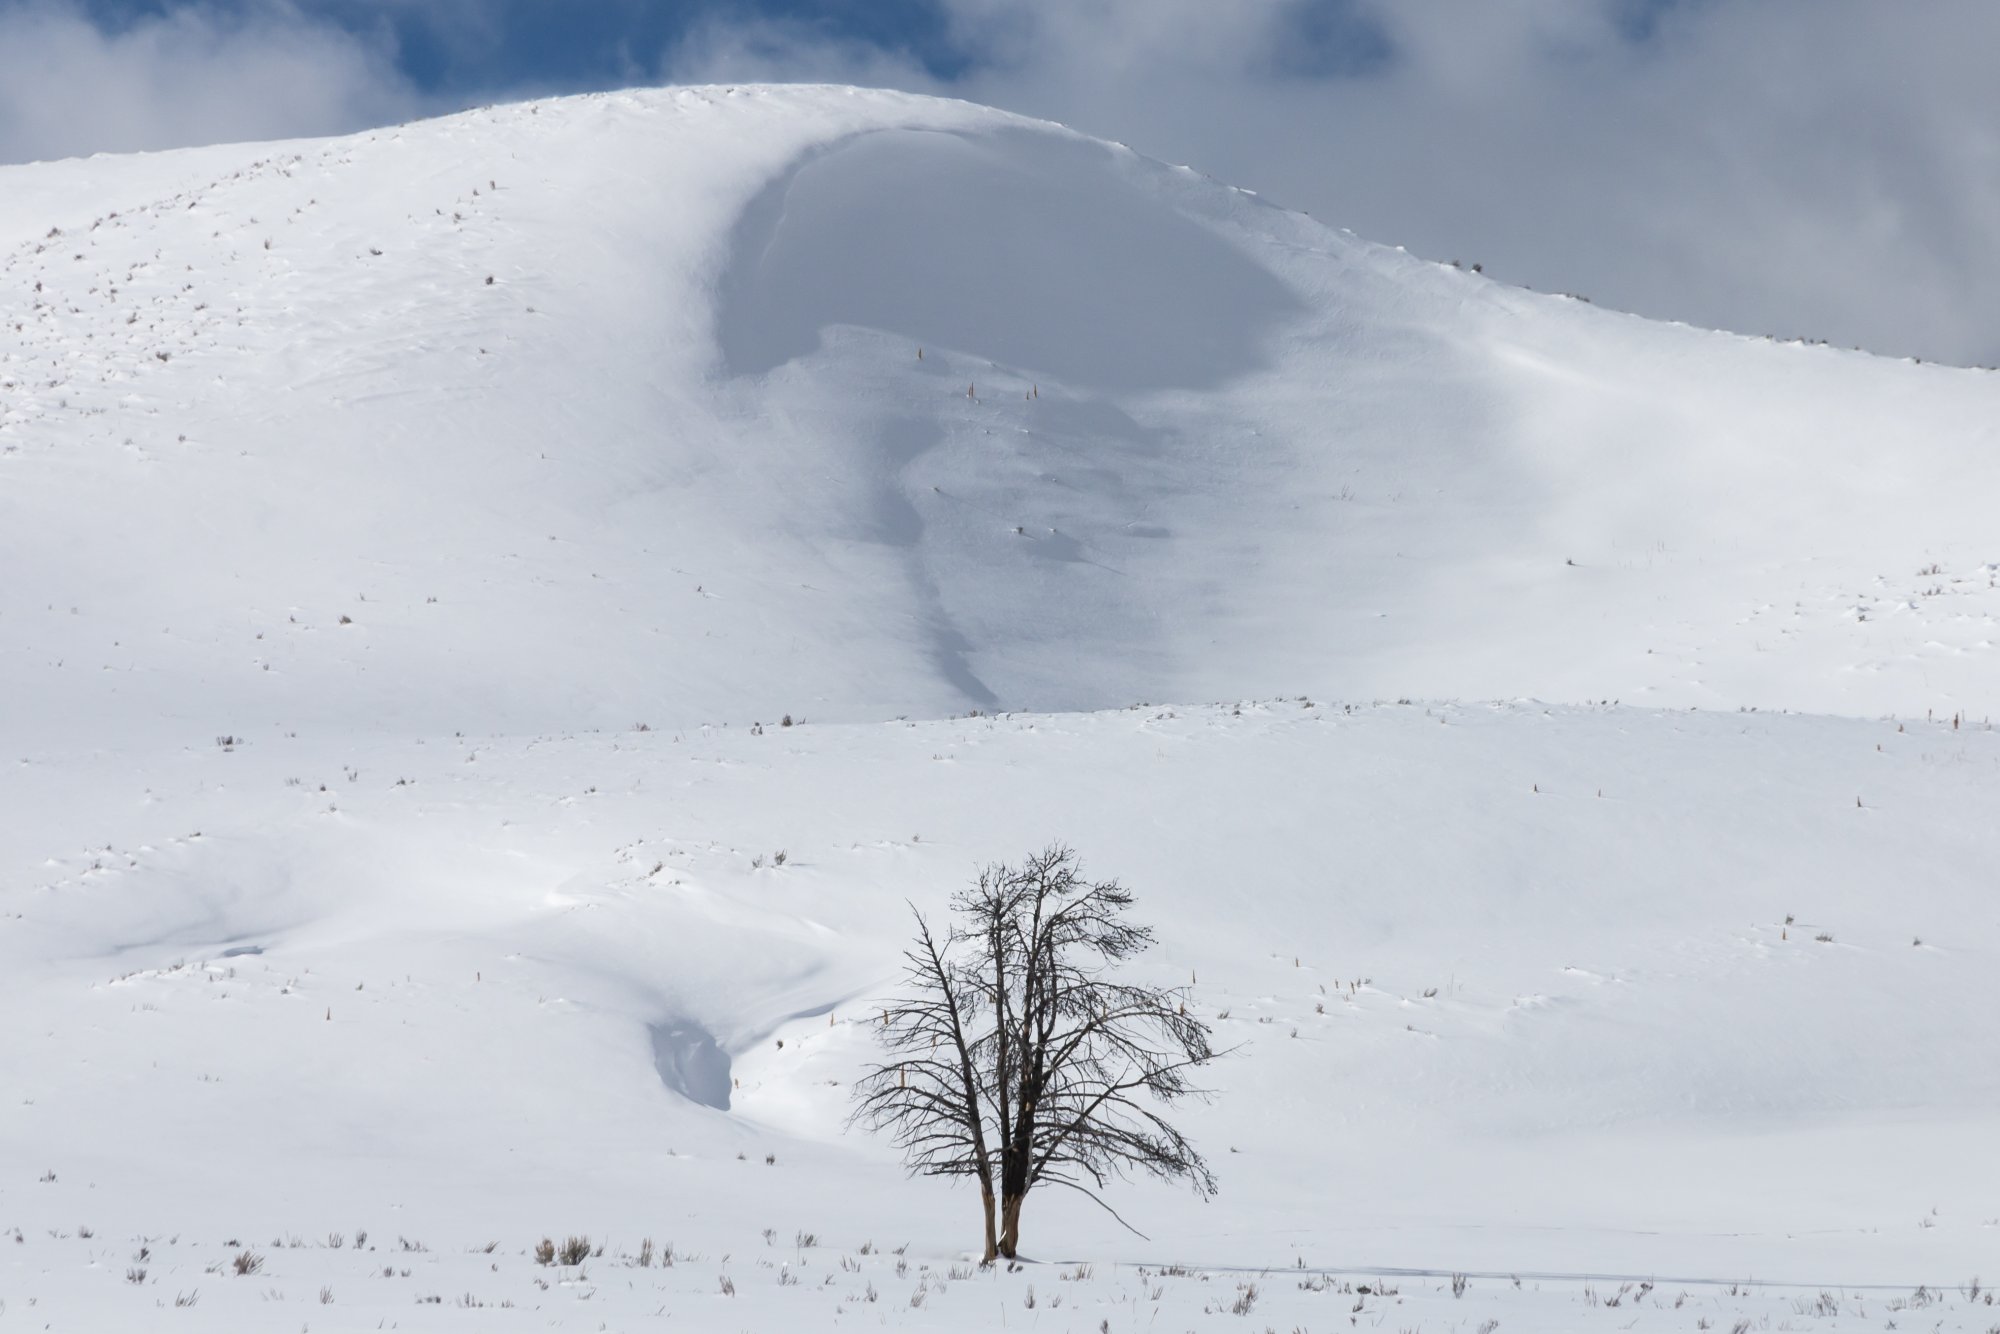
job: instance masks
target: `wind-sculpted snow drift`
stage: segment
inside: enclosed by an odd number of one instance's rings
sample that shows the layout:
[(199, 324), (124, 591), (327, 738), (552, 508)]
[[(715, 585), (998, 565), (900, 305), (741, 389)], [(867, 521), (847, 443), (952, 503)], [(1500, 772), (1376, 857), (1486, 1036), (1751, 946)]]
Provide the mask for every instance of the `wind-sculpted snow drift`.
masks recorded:
[(909, 345), (960, 350), (1086, 393), (1215, 388), (1262, 368), (1274, 333), (1304, 308), (1297, 296), (1243, 251), (1158, 198), (1126, 175), (1134, 165), (1106, 146), (1011, 126), (983, 133), (889, 130), (855, 136), (810, 155), (759, 193), (730, 237), (730, 266), (718, 288), (718, 336), (725, 365), (732, 374), (760, 374), (819, 350), (824, 330), (847, 325), (899, 336)]
[[(826, 1328), (835, 1308), (880, 1323), (992, 1329), (1026, 1278), (945, 1293), (971, 1208), (842, 1125), (914, 907), (936, 918), (974, 867), (1061, 838), (1132, 887), (1161, 940), (1142, 968), (1180, 984), (1234, 1048), (1187, 1124), (1225, 1184), (1212, 1206), (1148, 1185), (1123, 1196), (1145, 1240), (1080, 1201), (1034, 1200), (1030, 1249), (1105, 1261), (1568, 1274), (1519, 1326), (1611, 1328), (1655, 1290), (1581, 1290), (1586, 1273), (1962, 1285), (1995, 1235), (1981, 1177), (2000, 1075), (1982, 1019), (1998, 1009), (1992, 831), (2000, 376), (1650, 323), (1386, 249), (1119, 146), (962, 104), (840, 88), (697, 88), (522, 104), (339, 139), (0, 168), (0, 996), (0, 1228), (0, 1313), (117, 1329), (199, 1283), (205, 1328), (257, 1328), (325, 1283), (312, 1328), (368, 1327), (449, 1289), (491, 1329), (691, 1319), (694, 1327)], [(213, 1275), (224, 1245), (362, 1226), (395, 1255), (285, 1245), (267, 1291)], [(1259, 1323), (1317, 1328), (1382, 1298), (1264, 1281)], [(536, 1267), (526, 1248), (563, 1229), (616, 1234), (585, 1277)], [(1132, 1303), (1077, 1282), (1063, 1319), (1130, 1328)], [(679, 1269), (616, 1268), (647, 1233), (682, 1244)], [(1170, 1308), (1169, 1326), (1233, 1309), (1221, 1283)], [(1406, 1323), (1479, 1324), (1470, 1303)], [(1948, 1318), (1982, 1324), (1968, 1284)], [(804, 1234), (854, 1248), (838, 1269)]]

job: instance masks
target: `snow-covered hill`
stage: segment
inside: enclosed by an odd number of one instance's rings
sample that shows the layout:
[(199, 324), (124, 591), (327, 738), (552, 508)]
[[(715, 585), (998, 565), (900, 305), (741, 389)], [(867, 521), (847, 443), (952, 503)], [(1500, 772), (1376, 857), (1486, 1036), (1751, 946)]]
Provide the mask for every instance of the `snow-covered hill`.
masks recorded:
[(1661, 326), (1412, 259), (1131, 153), (986, 109), (884, 93), (806, 88), (637, 93), (498, 108), (353, 138), (0, 169), (0, 377), (0, 634), (7, 728), (169, 737), (364, 722), (389, 733), (887, 716), (1323, 691), (1347, 697), (1517, 697), (1878, 712), (1991, 708), (1996, 569), (1988, 503), (2000, 469), (2000, 376)]
[[(2000, 1209), (1990, 1197), (2000, 953), (1994, 662), (2000, 376), (1653, 324), (1393, 252), (1126, 150), (978, 107), (847, 88), (665, 90), (510, 106), (349, 138), (0, 169), (0, 1005), (0, 1327), (375, 1328), (823, 1328), (1172, 1327), (1730, 1328), (1737, 1320), (1985, 1329)], [(960, 1274), (972, 1205), (842, 1126), (847, 1087), (869, 1054), (869, 1002), (895, 984), (909, 901), (932, 913), (978, 865), (1059, 839), (1132, 887), (1161, 937), (1149, 974), (1194, 987), (1237, 1053), (1187, 1123), (1223, 1180), (1214, 1203), (1147, 1187), (1119, 1197), (1144, 1240), (1080, 1202), (1031, 1200), (1028, 1274)], [(608, 1245), (580, 1274), (527, 1254), (573, 1231)], [(673, 1269), (635, 1263), (644, 1236), (679, 1246)]]

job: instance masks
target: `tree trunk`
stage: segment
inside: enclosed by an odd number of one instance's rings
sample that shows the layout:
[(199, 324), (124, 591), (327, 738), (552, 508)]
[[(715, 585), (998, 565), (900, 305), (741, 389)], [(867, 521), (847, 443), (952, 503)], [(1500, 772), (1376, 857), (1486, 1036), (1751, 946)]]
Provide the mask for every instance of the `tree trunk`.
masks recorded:
[(1011, 1260), (1017, 1257), (1020, 1214), (1024, 1195), (1005, 1195), (1002, 1201), (1002, 1230), (998, 1245), (999, 1254)]
[(996, 1234), (995, 1200), (990, 1186), (982, 1184), (981, 1197), (984, 1221), (984, 1250), (981, 1262), (982, 1266), (991, 1265), (995, 1260), (998, 1250)]

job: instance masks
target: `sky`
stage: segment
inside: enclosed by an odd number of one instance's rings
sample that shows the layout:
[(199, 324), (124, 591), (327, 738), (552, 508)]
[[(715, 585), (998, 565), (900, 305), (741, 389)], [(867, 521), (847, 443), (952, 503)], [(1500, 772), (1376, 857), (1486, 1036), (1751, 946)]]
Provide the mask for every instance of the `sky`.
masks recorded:
[(1062, 122), (1250, 189), (1366, 237), (1434, 258), (1482, 262), (1490, 276), (1660, 318), (1966, 364), (2000, 364), (2000, 6), (1986, 0), (1203, 0), (0, 0), (0, 162), (359, 129), (494, 101), (657, 83), (826, 79), (958, 96)]

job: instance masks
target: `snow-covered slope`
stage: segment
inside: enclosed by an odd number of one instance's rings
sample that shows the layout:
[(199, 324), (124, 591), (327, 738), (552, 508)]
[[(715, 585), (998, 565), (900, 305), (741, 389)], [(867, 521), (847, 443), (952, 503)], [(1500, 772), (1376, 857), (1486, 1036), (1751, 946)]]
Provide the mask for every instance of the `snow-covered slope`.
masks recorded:
[[(0, 1316), (63, 1328), (577, 1328), (1108, 1327), (1654, 1328), (1893, 1319), (1983, 1331), (1996, 1316), (1970, 1284), (2000, 1235), (1988, 1184), (2000, 1078), (1987, 1017), (2000, 1011), (1993, 658), (2000, 376), (1652, 324), (1385, 250), (1199, 177), (1053, 127), (966, 105), (845, 88), (704, 88), (521, 104), (345, 139), (0, 168), (0, 1007)], [(1236, 1053), (1187, 1123), (1224, 1183), (1213, 1204), (1149, 1187), (1118, 1196), (1144, 1240), (1078, 1201), (1032, 1200), (1028, 1249), (1102, 1270), (960, 1275), (971, 1205), (841, 1126), (873, 999), (895, 985), (909, 901), (934, 914), (977, 865), (1054, 839), (1131, 884), (1161, 939), (1149, 975), (1194, 987)], [(574, 1231), (610, 1244), (586, 1272), (534, 1264), (533, 1241)], [(645, 1235), (681, 1248), (671, 1271), (635, 1264)], [(1385, 1298), (1376, 1266), (1427, 1272)]]
[[(1746, 1277), (1835, 1289), (1894, 1284), (1875, 1303), (1992, 1270), (1991, 1144), (2000, 1085), (1988, 1018), (2000, 1009), (2000, 936), (1991, 888), (2000, 734), (1933, 724), (1665, 711), (1341, 705), (1298, 700), (1231, 708), (500, 740), (315, 743), (304, 738), (158, 755), (34, 759), (10, 778), (0, 962), (11, 1023), (0, 1031), (0, 1222), (27, 1240), (0, 1246), (0, 1293), (83, 1328), (122, 1328), (177, 1292), (202, 1291), (202, 1328), (270, 1328), (269, 1288), (315, 1329), (372, 1328), (427, 1293), (520, 1307), (466, 1328), (637, 1327), (659, 1307), (699, 1328), (828, 1329), (838, 1313), (926, 1328), (996, 1329), (1030, 1284), (1060, 1292), (1049, 1266), (910, 1307), (923, 1263), (941, 1275), (979, 1238), (971, 1193), (902, 1177), (887, 1147), (843, 1128), (847, 1087), (870, 1051), (871, 1000), (893, 984), (910, 898), (933, 913), (979, 862), (1071, 836), (1094, 871), (1123, 877), (1162, 939), (1142, 971), (1194, 991), (1236, 1053), (1212, 1072), (1218, 1099), (1184, 1118), (1223, 1181), (1216, 1201), (1135, 1185), (1113, 1198), (1145, 1240), (1071, 1196), (1033, 1197), (1024, 1236), (1041, 1260), (1098, 1263), (1111, 1289), (1076, 1289), (1074, 1330), (1132, 1327), (1133, 1263), (1213, 1271), (1214, 1288), (1176, 1287), (1165, 1329), (1231, 1290), (1224, 1269), (1413, 1269), (1486, 1275), (1474, 1300), (1400, 1322), (1615, 1330), (1631, 1313), (1585, 1304), (1587, 1276), (1713, 1281), (1692, 1313), (1658, 1312), (1649, 1327), (1735, 1322), (1723, 1289)], [(1278, 1328), (1336, 1326), (1355, 1302), (1267, 1275), (1259, 1315)], [(610, 1244), (609, 1257), (551, 1292), (526, 1249), (567, 1231)], [(1494, 1303), (1510, 1274), (1543, 1275), (1553, 1309), (1519, 1319)], [(630, 1268), (643, 1236), (681, 1248), (670, 1274)], [(259, 1281), (225, 1271), (243, 1245), (268, 1257)], [(1984, 1330), (1994, 1316), (1959, 1299), (1950, 1329)], [(908, 1275), (859, 1247), (911, 1245)], [(146, 1286), (121, 1281), (140, 1244), (153, 1249)], [(376, 1253), (326, 1246), (364, 1228)]]
[(882, 93), (807, 88), (661, 91), (498, 108), (354, 138), (1, 169), (0, 645), (7, 727), (173, 737), (323, 724), (424, 732), (1052, 708), (1315, 690), (1351, 698), (1476, 696), (1902, 712), (1991, 707), (1999, 377), (1656, 325), (1386, 251), (1198, 177), (1052, 127), (969, 106)]

